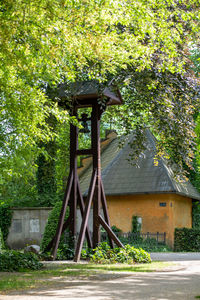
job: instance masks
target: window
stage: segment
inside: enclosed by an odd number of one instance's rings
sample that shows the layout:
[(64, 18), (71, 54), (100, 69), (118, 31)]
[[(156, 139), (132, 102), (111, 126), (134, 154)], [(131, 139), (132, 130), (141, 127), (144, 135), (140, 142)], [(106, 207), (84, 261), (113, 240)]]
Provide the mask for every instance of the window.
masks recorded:
[(161, 207), (166, 207), (166, 202), (160, 202), (159, 205)]

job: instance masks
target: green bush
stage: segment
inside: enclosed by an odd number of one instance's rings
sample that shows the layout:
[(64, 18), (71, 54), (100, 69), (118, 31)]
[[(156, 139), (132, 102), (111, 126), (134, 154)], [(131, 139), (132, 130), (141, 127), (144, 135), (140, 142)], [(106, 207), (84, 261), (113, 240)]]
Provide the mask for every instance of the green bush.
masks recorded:
[(2, 233), (1, 228), (0, 229), (0, 253), (4, 248), (5, 250), (5, 247)]
[(47, 223), (45, 227), (45, 229), (42, 241), (40, 247), (41, 247), (41, 251), (45, 251), (46, 248), (49, 243), (55, 235), (58, 223), (58, 221), (60, 214), (62, 205), (62, 201), (58, 201), (53, 208), (49, 215)]
[(197, 252), (199, 252), (200, 250), (200, 229), (194, 228), (176, 228), (175, 230), (174, 247), (174, 251)]
[(115, 225), (114, 224), (111, 228), (113, 232), (117, 233), (121, 233), (123, 231)]
[(89, 258), (92, 262), (105, 264), (103, 263), (126, 263), (130, 264), (137, 263), (150, 263), (151, 261), (150, 255), (144, 250), (140, 248), (141, 249), (138, 249), (134, 247), (126, 244), (124, 248), (117, 248), (111, 249), (107, 242), (103, 242), (96, 248), (92, 250), (91, 249), (85, 250), (82, 251), (82, 257), (85, 258)]
[(5, 204), (1, 204), (3, 205), (0, 205), (0, 226), (3, 236), (4, 241), (5, 243), (9, 232), (9, 228), (11, 224), (12, 218), (12, 211), (9, 206), (10, 205)]
[(74, 257), (74, 249), (73, 249), (67, 244), (61, 243), (63, 244), (59, 245), (59, 247), (57, 251), (57, 254), (56, 259), (59, 260), (65, 260), (67, 259), (72, 260)]
[[(41, 244), (41, 250), (42, 252), (48, 254), (50, 257), (50, 253), (47, 253), (45, 249), (49, 243), (55, 235), (61, 210), (62, 206), (62, 201), (58, 201), (50, 213), (45, 229), (43, 237)], [(73, 243), (70, 240), (66, 233), (68, 232), (65, 232), (65, 234), (62, 234), (57, 252), (57, 257), (55, 258), (59, 260), (72, 259), (74, 255)], [(68, 216), (68, 209), (66, 213), (65, 220), (66, 220)]]
[(7, 251), (2, 251), (0, 254), (0, 271), (4, 271), (8, 272), (13, 271), (23, 271), (28, 269), (35, 270), (41, 269), (43, 265), (39, 261), (37, 257), (34, 253), (23, 253), (13, 250), (9, 250)]

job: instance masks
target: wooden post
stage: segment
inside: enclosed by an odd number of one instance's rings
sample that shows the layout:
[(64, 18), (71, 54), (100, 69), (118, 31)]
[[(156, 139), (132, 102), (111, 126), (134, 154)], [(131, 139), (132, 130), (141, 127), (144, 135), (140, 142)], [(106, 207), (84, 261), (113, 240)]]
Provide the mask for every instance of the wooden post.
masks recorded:
[[(70, 219), (69, 230), (69, 234), (71, 238), (71, 243), (75, 246), (76, 226), (77, 203), (77, 176), (78, 178), (77, 171), (77, 160), (78, 140), (78, 128), (72, 124), (70, 124), (70, 169), (73, 174), (74, 179), (73, 182), (72, 191), (70, 197), (69, 207), (70, 211), (69, 213)], [(73, 115), (74, 116), (76, 116), (76, 108), (74, 108)]]
[(101, 172), (100, 151), (100, 116), (101, 118), (100, 109), (98, 103), (97, 103), (92, 106), (91, 124), (92, 129), (91, 136), (92, 143), (93, 157), (93, 169), (97, 170), (97, 175), (94, 194), (93, 205), (93, 248), (97, 247), (100, 241), (100, 225), (98, 217), (100, 214), (100, 207), (101, 189), (100, 184), (101, 176)]
[[(60, 215), (56, 232), (55, 236), (52, 240), (53, 247), (52, 248), (53, 259), (55, 260), (57, 252), (58, 247), (59, 245), (60, 239), (62, 232), (64, 221), (65, 216), (68, 203), (68, 201), (70, 194), (72, 186), (73, 178), (73, 173), (71, 173), (69, 177), (67, 186), (65, 194), (63, 201), (63, 203)], [(48, 243), (51, 244), (51, 243), (52, 242)]]
[(79, 235), (76, 249), (75, 254), (74, 261), (76, 262), (80, 260), (80, 257), (83, 244), (85, 236), (85, 234), (89, 217), (90, 208), (91, 208), (92, 201), (94, 194), (96, 179), (97, 174), (96, 170), (93, 170), (92, 180), (91, 181), (86, 204), (82, 222)]

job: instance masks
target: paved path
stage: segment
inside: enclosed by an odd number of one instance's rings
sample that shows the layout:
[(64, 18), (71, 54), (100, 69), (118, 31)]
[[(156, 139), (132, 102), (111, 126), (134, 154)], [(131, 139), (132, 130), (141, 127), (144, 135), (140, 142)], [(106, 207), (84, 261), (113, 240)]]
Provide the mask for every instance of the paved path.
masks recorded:
[[(123, 300), (184, 300), (195, 299), (195, 296), (200, 295), (200, 254), (186, 255), (180, 254), (180, 255), (172, 253), (171, 255), (165, 253), (160, 255), (161, 259), (165, 256), (167, 260), (175, 260), (178, 266), (176, 271), (163, 272), (147, 273), (101, 274), (90, 277), (90, 279), (62, 279), (55, 288), (45, 288), (38, 290), (26, 291), (22, 293), (18, 292), (13, 292), (12, 294), (0, 296), (0, 300), (61, 300), (65, 299), (70, 300)], [(152, 258), (157, 260), (159, 255), (157, 254), (152, 254)], [(189, 262), (188, 258), (192, 259)]]
[(200, 252), (181, 252), (183, 253), (167, 252), (158, 253), (154, 252), (156, 253), (151, 253), (151, 256), (152, 260), (167, 261), (188, 261), (199, 260), (200, 262)]

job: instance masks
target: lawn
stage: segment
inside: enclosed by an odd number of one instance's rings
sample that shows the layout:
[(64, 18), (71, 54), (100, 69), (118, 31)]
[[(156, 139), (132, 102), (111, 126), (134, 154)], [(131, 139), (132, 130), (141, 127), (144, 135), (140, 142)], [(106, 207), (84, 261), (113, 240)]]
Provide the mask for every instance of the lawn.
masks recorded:
[(170, 266), (174, 265), (173, 263), (165, 262), (153, 262), (150, 264), (135, 264), (133, 265), (119, 264), (101, 265), (89, 263), (85, 264), (76, 264), (72, 263), (64, 264), (50, 264), (45, 265), (43, 269), (38, 271), (16, 272), (11, 273), (5, 272), (0, 272), (0, 290), (3, 294), (13, 290), (27, 289), (31, 289), (48, 286), (56, 286), (60, 283), (65, 280), (72, 279), (77, 277), (88, 278), (95, 275), (101, 274), (105, 274), (123, 272), (127, 272), (131, 273), (136, 272), (149, 272), (160, 271), (165, 269)]

